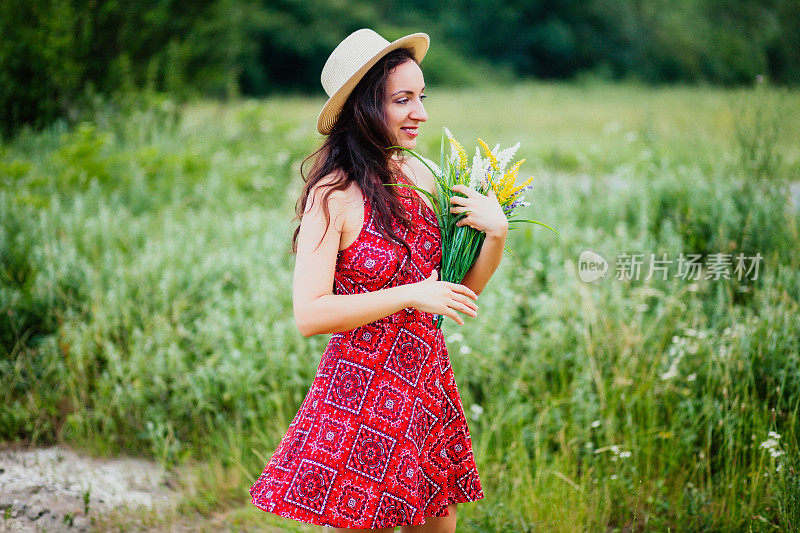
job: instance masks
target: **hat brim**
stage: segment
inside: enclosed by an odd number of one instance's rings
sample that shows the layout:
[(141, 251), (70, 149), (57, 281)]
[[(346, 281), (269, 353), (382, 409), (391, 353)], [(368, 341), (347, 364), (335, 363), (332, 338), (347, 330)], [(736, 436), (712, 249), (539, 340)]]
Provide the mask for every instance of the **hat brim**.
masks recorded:
[(396, 49), (404, 47), (410, 47), (417, 63), (421, 62), (429, 47), (429, 36), (424, 33), (414, 33), (406, 36), (392, 42), (376, 54), (348, 79), (329, 99), (323, 107), (318, 117), (317, 126), (318, 132), (324, 135), (329, 134), (338, 117), (345, 102), (355, 87), (369, 69), (388, 53)]

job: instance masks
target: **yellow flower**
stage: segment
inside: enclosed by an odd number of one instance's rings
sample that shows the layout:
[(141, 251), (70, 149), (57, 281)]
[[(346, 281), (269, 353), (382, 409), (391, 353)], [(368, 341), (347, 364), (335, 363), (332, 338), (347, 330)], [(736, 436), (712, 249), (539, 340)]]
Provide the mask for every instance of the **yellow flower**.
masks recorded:
[(509, 195), (509, 197), (513, 197), (514, 196), (525, 187), (529, 185), (532, 181), (535, 178), (532, 176), (529, 178), (521, 185), (512, 189)]
[(498, 196), (500, 189), (499, 182), (492, 177), (492, 173), (487, 173), (487, 178), (489, 183), (495, 194), (495, 196)]
[(525, 161), (525, 159), (521, 159), (510, 168), (501, 179), (499, 185), (499, 192), (497, 192), (497, 196), (498, 200), (501, 205), (509, 198), (513, 195), (514, 184), (520, 168)]
[(450, 142), (454, 150), (458, 155), (458, 161), (459, 169), (462, 173), (466, 170), (468, 161), (468, 157), (466, 151), (460, 143), (454, 138), (449, 138), (449, 142)]
[(491, 166), (494, 170), (499, 171), (499, 165), (498, 161), (496, 157), (485, 143), (484, 141), (478, 138), (479, 143), (484, 150), (486, 157), (490, 160)]

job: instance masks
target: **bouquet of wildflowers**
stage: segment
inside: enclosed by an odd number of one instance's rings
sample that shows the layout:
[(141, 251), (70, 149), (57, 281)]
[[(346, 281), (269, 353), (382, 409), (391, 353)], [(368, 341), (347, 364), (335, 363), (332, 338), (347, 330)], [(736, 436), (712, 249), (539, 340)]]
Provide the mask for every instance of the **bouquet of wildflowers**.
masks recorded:
[[(410, 184), (392, 184), (411, 187), (429, 197), (436, 213), (442, 240), (442, 264), (439, 279), (455, 283), (460, 283), (479, 255), (486, 234), (466, 224), (459, 226), (455, 224), (466, 216), (467, 212), (454, 214), (450, 212), (450, 198), (454, 195), (461, 195), (450, 188), (457, 184), (463, 184), (485, 195), (491, 187), (509, 221), (509, 229), (518, 222), (538, 224), (559, 233), (551, 227), (538, 221), (518, 218), (514, 213), (516, 208), (530, 205), (521, 193), (532, 188), (532, 176), (519, 186), (515, 182), (524, 158), (508, 167), (520, 144), (501, 150), (499, 143), (491, 150), (482, 139), (477, 139), (484, 153), (483, 157), (478, 147), (470, 165), (465, 148), (456, 140), (448, 129), (444, 128), (441, 145), (441, 168), (437, 167), (410, 149), (399, 147), (410, 153), (425, 164), (436, 178), (436, 195)], [(441, 327), (443, 315), (435, 315), (436, 327)], [(451, 150), (446, 155), (446, 143)]]

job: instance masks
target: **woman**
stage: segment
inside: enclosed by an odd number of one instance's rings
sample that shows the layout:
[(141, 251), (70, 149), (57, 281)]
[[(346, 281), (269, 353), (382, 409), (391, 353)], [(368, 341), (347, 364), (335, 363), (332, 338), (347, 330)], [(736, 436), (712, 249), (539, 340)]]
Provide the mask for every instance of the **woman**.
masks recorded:
[(434, 178), (424, 165), (389, 146), (415, 148), (419, 126), (426, 121), (423, 75), (418, 65), (428, 49), (428, 35), (419, 32), (390, 43), (370, 29), (356, 30), (336, 47), (322, 70), (322, 84), (330, 98), (319, 115), (318, 130), (327, 137), (318, 151), (298, 204), (299, 225), (292, 242), (297, 254), (293, 290), (294, 316), (303, 336), (332, 332), (311, 387), (282, 441), (250, 491), (253, 503), (261, 509), (296, 520), (333, 527), (341, 531), (351, 529), (432, 533), (456, 531), (456, 504), (484, 498), (467, 425), (442, 333), (432, 325), (435, 314), (444, 314), (463, 326), (461, 313), (477, 317), (476, 299), (501, 261), (508, 225), (497, 199), (464, 186), (454, 189), (467, 197), (453, 197), (452, 213), (470, 212), (462, 221), (487, 233), (480, 255), (461, 284), (437, 280), (441, 259), (441, 241), (432, 207), (412, 188), (386, 185), (405, 181), (434, 192)]

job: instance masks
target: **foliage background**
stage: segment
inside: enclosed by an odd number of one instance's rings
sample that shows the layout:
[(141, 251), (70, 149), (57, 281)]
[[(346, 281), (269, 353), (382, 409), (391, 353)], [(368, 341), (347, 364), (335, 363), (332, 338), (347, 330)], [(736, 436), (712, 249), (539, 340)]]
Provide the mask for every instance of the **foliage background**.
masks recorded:
[(512, 78), (569, 79), (588, 75), (608, 79), (637, 79), (648, 83), (683, 82), (734, 85), (749, 84), (757, 74), (767, 75), (774, 83), (796, 85), (800, 80), (800, 4), (795, 0), (612, 0), (584, 1), (450, 0), (441, 2), (384, 0), (191, 0), (94, 1), (62, 0), (6, 0), (0, 4), (0, 120), (6, 137), (27, 123), (37, 128), (59, 116), (75, 118), (96, 92), (110, 95), (137, 87), (169, 92), (176, 97), (263, 96), (287, 91), (320, 94), (319, 73), (330, 51), (351, 31), (369, 26), (391, 40), (415, 31), (429, 32), (434, 43), (426, 60), (432, 85), (469, 85), (485, 79), (508, 80)]

